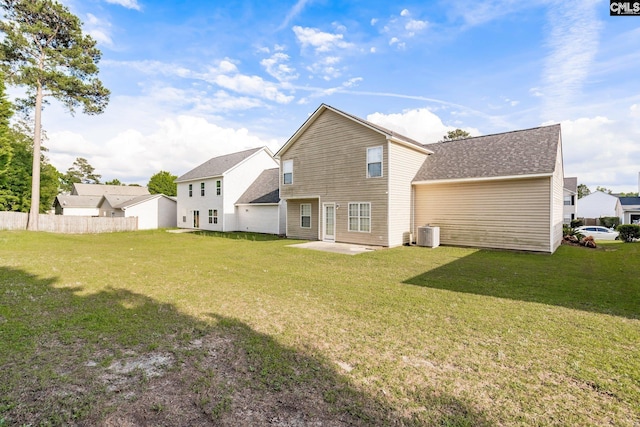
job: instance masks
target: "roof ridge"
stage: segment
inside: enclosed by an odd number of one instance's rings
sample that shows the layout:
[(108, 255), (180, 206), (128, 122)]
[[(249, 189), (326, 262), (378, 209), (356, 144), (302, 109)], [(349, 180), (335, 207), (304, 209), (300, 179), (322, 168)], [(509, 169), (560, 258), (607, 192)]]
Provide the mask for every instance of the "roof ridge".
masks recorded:
[(461, 138), (448, 141), (441, 141), (433, 143), (425, 144), (425, 146), (429, 146), (437, 144), (449, 143), (453, 142), (462, 141), (467, 141), (475, 139), (504, 135), (512, 134), (516, 133), (532, 131), (540, 129), (555, 127), (559, 127), (562, 125), (559, 123), (549, 125), (544, 125), (523, 129), (514, 130), (502, 132), (498, 132), (484, 135), (473, 136), (465, 138)]

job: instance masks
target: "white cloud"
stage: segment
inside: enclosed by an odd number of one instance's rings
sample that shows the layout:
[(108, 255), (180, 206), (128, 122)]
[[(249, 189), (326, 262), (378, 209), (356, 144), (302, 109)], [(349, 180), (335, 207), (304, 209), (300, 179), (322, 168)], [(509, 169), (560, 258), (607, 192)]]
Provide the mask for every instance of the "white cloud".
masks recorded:
[[(435, 143), (442, 139), (447, 132), (456, 129), (456, 127), (445, 125), (437, 115), (428, 109), (423, 108), (419, 109), (406, 110), (402, 113), (390, 114), (374, 113), (367, 116), (367, 120), (423, 143)], [(473, 136), (481, 134), (476, 128), (463, 128)]]
[[(593, 190), (598, 186), (603, 186), (611, 189), (615, 192), (637, 191), (637, 178), (640, 171), (640, 146), (637, 142), (640, 138), (640, 129), (633, 121), (626, 117), (616, 120), (601, 116), (586, 118), (581, 118), (574, 120), (566, 120), (561, 122), (565, 176), (578, 176), (578, 183), (583, 183)], [(628, 115), (633, 115), (634, 110), (632, 105)]]
[(111, 24), (107, 21), (101, 19), (90, 13), (86, 13), (86, 19), (84, 25), (88, 34), (95, 40), (100, 44), (110, 47), (113, 47), (113, 41), (110, 34), (111, 28)]
[(285, 82), (295, 80), (299, 77), (294, 68), (289, 65), (290, 56), (282, 52), (277, 52), (270, 57), (263, 59), (260, 63), (271, 76), (282, 82)]
[(132, 9), (140, 11), (141, 10), (141, 6), (139, 5), (137, 0), (105, 0), (107, 3), (119, 5), (129, 9)]
[(586, 1), (578, 8), (568, 8), (562, 3), (554, 4), (550, 11), (550, 22), (551, 30), (548, 36), (547, 43), (551, 51), (546, 59), (543, 73), (545, 106), (543, 112), (545, 120), (556, 120), (560, 117), (567, 116), (563, 113), (581, 90), (588, 75), (598, 48), (598, 40), (602, 25), (598, 18), (598, 11), (601, 5), (592, 1)]
[(315, 55), (315, 61), (310, 65), (306, 67), (307, 70), (323, 79), (327, 81), (340, 77), (345, 69), (337, 65), (343, 60), (339, 55), (342, 51), (353, 48), (353, 44), (345, 41), (343, 35), (324, 32), (314, 28), (304, 28), (296, 25), (293, 29), (297, 39), (303, 49), (311, 47)]
[(211, 81), (223, 88), (243, 94), (257, 96), (272, 101), (283, 104), (291, 102), (294, 97), (290, 95), (286, 95), (280, 92), (278, 86), (271, 82), (267, 82), (259, 76), (252, 76), (237, 74), (231, 76), (221, 74), (213, 77)]
[[(237, 65), (229, 59), (224, 59), (215, 64), (205, 67), (204, 71), (191, 70), (180, 65), (155, 61), (107, 62), (113, 66), (117, 65), (129, 67), (146, 74), (156, 74), (184, 79), (200, 80), (217, 85), (221, 88), (244, 95), (254, 96), (263, 99), (283, 104), (293, 101), (293, 96), (282, 93), (278, 84), (266, 81), (260, 76), (241, 74)], [(286, 65), (278, 69), (282, 74), (287, 69)]]
[(353, 47), (353, 44), (345, 42), (343, 34), (334, 34), (321, 31), (315, 28), (294, 26), (293, 29), (297, 39), (299, 41), (303, 48), (310, 47), (314, 48), (317, 53), (327, 52), (338, 49), (347, 49)]
[(301, 13), (304, 8), (310, 1), (308, 0), (298, 0), (294, 6), (290, 9), (281, 25), (277, 28), (280, 30), (287, 27), (291, 21)]
[(538, 97), (540, 97), (544, 95), (538, 87), (534, 87), (529, 89), (529, 94), (530, 92), (531, 96)]
[(488, 1), (466, 0), (457, 0), (448, 4), (448, 11), (452, 16), (461, 18), (467, 26), (475, 26), (499, 19), (507, 15), (520, 12), (524, 9), (541, 5), (548, 4), (550, 0), (530, 0), (525, 2), (510, 0), (494, 0)]
[(381, 30), (381, 33), (390, 36), (388, 44), (402, 50), (406, 49), (407, 45), (406, 40), (415, 37), (418, 33), (422, 32), (428, 28), (429, 22), (425, 20), (413, 19), (408, 9), (404, 9), (400, 12), (400, 16), (391, 16)]
[(88, 141), (82, 134), (66, 131), (50, 133), (50, 146), (56, 149), (49, 152), (52, 164), (62, 171), (66, 171), (77, 157), (84, 157), (105, 180), (117, 178), (126, 183), (146, 184), (150, 176), (161, 170), (167, 170), (176, 175), (180, 175), (213, 157), (265, 145), (275, 151), (282, 142), (274, 139), (266, 140), (252, 134), (245, 128), (233, 128), (220, 126), (203, 118), (189, 115), (180, 115), (173, 117), (166, 117), (155, 122), (153, 131), (147, 133), (131, 128), (123, 129), (101, 141)]

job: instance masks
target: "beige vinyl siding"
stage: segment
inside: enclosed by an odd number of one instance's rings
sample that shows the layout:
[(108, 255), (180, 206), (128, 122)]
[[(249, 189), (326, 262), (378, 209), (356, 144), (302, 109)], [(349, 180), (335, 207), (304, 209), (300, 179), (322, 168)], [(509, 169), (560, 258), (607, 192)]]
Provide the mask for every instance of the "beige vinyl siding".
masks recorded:
[[(318, 220), (319, 204), (317, 199), (298, 199), (287, 201), (287, 226), (286, 235), (291, 238), (307, 240), (319, 240), (319, 224)], [(311, 204), (311, 228), (301, 228), (301, 204)]]
[(551, 181), (549, 177), (495, 181), (483, 181), (445, 184), (425, 184), (415, 185), (415, 227), (427, 224), (440, 227), (440, 243), (446, 245), (452, 245), (551, 252), (550, 243)]
[[(388, 212), (388, 146), (385, 136), (330, 110), (325, 110), (316, 119), (281, 156), (281, 164), (287, 160), (293, 160), (293, 184), (282, 184), (282, 168), (280, 175), (280, 197), (290, 202), (296, 200), (295, 208), (289, 205), (287, 235), (291, 231), (300, 232), (292, 229), (291, 218), (297, 218), (298, 199), (307, 197), (311, 195), (320, 197), (315, 203), (335, 203), (336, 230), (335, 241), (342, 242), (388, 246), (387, 216)], [(349, 202), (371, 202), (371, 233), (348, 232), (348, 206)], [(383, 146), (383, 177), (366, 178), (367, 147)], [(317, 219), (313, 222), (314, 238), (321, 238), (317, 226)], [(315, 205), (314, 216), (319, 211)]]
[(555, 170), (552, 179), (553, 186), (552, 193), (552, 220), (550, 238), (551, 242), (550, 243), (552, 248), (551, 252), (553, 252), (560, 246), (563, 235), (564, 209), (564, 183), (563, 160), (561, 146), (560, 142), (558, 145)]
[(392, 247), (402, 245), (403, 241), (403, 234), (411, 231), (412, 223), (412, 217), (411, 196), (412, 190), (411, 183), (416, 174), (426, 159), (426, 155), (415, 150), (391, 142), (388, 144), (389, 150), (389, 165), (388, 169), (389, 183), (389, 219), (388, 223), (389, 229), (389, 241), (388, 246)]

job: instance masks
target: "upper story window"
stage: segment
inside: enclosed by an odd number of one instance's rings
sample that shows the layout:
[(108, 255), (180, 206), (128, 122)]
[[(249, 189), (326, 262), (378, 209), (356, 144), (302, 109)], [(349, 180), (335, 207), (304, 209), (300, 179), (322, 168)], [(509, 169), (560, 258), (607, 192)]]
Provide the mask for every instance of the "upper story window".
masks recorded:
[(203, 181), (200, 185), (201, 192), (201, 196), (205, 196), (205, 184)]
[(293, 160), (285, 160), (282, 165), (283, 169), (283, 184), (292, 184), (293, 182)]
[(564, 196), (564, 205), (568, 205), (571, 206), (575, 204), (574, 201), (574, 197), (576, 196), (570, 195), (566, 196)]
[(383, 176), (382, 166), (383, 150), (383, 146), (367, 148), (367, 178), (378, 177)]
[(188, 191), (189, 197), (192, 197), (193, 187), (192, 183), (191, 185), (190, 183), (188, 186)]
[(221, 182), (222, 181), (218, 180), (216, 182), (216, 195), (221, 195)]

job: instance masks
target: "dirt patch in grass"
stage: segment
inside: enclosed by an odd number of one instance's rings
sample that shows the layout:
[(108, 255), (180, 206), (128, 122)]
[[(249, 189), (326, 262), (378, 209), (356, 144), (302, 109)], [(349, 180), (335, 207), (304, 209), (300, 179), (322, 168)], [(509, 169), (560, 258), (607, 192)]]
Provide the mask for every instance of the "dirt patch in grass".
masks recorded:
[[(191, 343), (190, 355), (172, 365), (162, 364), (163, 373), (141, 384), (128, 384), (128, 388), (136, 390), (131, 397), (116, 404), (118, 409), (106, 417), (102, 423), (107, 426), (176, 425), (245, 425), (328, 426), (365, 424), (364, 420), (339, 410), (322, 395), (328, 384), (302, 381), (277, 389), (255, 377), (261, 375), (251, 364), (245, 352), (238, 348), (234, 341), (215, 333), (211, 333)], [(142, 359), (148, 360), (144, 366), (152, 366), (152, 372), (158, 374), (158, 365), (148, 361), (155, 357), (150, 355)]]

